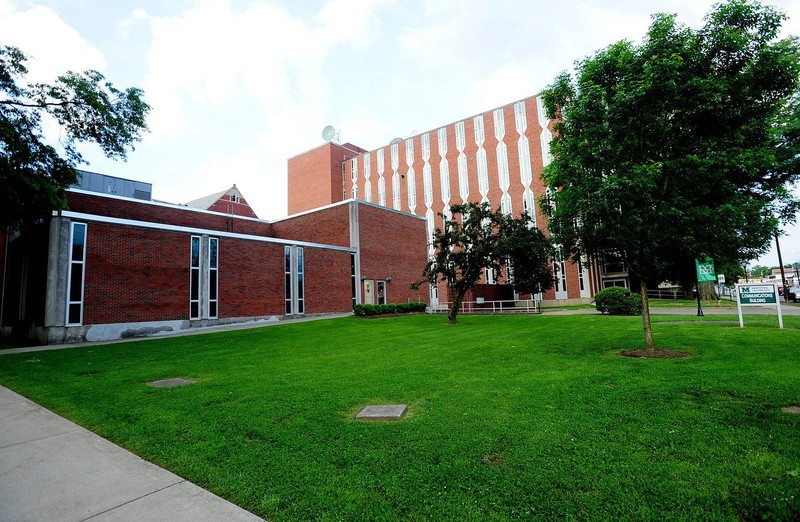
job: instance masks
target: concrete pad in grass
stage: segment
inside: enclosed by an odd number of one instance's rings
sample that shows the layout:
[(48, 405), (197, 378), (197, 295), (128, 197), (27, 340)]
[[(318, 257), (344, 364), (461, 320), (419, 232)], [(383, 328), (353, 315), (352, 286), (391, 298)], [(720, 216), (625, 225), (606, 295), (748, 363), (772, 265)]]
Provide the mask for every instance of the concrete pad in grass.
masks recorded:
[(396, 420), (403, 417), (407, 410), (407, 405), (404, 405), (373, 405), (367, 406), (356, 415), (356, 419), (363, 420)]

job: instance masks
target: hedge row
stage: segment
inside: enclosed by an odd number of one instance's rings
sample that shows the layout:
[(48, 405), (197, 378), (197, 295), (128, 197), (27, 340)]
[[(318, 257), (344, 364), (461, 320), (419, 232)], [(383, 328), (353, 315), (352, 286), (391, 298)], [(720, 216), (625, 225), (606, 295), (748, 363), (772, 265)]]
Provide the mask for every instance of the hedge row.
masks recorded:
[(355, 305), (354, 312), (356, 316), (368, 316), (386, 314), (417, 312), (425, 312), (427, 305), (425, 302), (409, 302), (407, 303), (379, 304), (380, 305), (361, 304)]

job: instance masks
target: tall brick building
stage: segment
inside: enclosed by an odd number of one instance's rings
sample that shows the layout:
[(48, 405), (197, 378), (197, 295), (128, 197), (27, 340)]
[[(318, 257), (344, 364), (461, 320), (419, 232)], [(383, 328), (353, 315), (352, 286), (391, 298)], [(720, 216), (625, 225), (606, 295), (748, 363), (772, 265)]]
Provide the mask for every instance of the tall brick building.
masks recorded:
[[(434, 229), (443, 225), (439, 213), (447, 215), (451, 204), (485, 201), (509, 214), (529, 213), (538, 227), (546, 229), (547, 219), (538, 207), (538, 201), (548, 191), (540, 175), (550, 160), (551, 122), (547, 119), (539, 97), (534, 96), (404, 139), (399, 138), (378, 149), (367, 151), (351, 144), (329, 143), (290, 159), (288, 163), (288, 207), (290, 213), (303, 211), (325, 204), (352, 199), (375, 203), (380, 206), (425, 217), (429, 250)], [(545, 301), (574, 302), (586, 301), (604, 286), (628, 285), (624, 266), (612, 263), (568, 262), (559, 254), (553, 261), (554, 287), (541, 296)], [(495, 275), (487, 272), (482, 283), (491, 287), (498, 281)], [(434, 303), (447, 297), (438, 295), (439, 289), (431, 288), (430, 301)], [(478, 290), (485, 293), (489, 290), (484, 286)]]

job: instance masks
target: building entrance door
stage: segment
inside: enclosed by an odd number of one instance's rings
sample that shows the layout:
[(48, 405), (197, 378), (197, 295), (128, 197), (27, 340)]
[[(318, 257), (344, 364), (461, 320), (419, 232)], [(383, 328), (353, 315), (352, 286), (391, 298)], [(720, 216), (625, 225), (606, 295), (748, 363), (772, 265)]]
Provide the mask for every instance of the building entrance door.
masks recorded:
[(374, 304), (374, 280), (364, 280), (364, 304), (368, 304), (370, 305)]
[(376, 284), (377, 304), (387, 304), (386, 295), (386, 281), (377, 281)]

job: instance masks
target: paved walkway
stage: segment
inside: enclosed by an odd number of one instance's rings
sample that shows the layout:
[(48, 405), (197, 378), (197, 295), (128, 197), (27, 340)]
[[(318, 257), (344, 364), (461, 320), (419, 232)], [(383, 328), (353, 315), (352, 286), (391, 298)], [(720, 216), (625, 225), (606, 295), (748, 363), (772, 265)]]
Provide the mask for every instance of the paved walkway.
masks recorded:
[(262, 519), (187, 481), (127, 451), (7, 389), (0, 386), (0, 521), (161, 521), (258, 521)]

